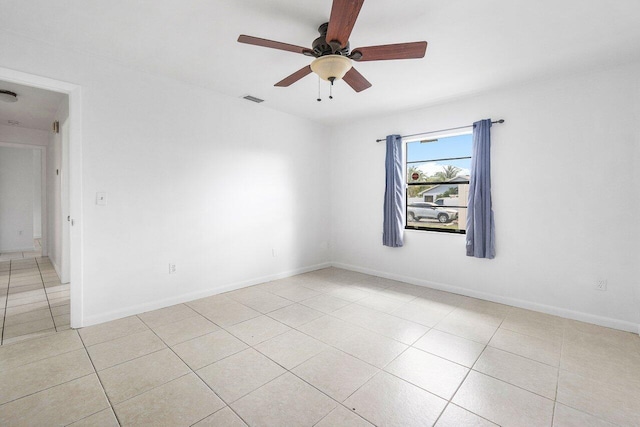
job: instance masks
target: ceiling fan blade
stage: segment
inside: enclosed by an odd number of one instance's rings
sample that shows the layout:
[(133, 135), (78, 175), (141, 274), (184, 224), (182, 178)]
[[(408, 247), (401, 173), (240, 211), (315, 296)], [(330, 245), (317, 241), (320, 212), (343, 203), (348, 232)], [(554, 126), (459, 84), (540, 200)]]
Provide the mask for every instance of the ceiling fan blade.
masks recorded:
[(301, 79), (306, 76), (312, 72), (311, 67), (308, 65), (297, 71), (292, 74), (274, 85), (278, 87), (287, 87)]
[(340, 45), (340, 48), (344, 48), (347, 44), (351, 33), (361, 8), (365, 0), (334, 0), (332, 6), (330, 18), (326, 36), (326, 40), (331, 46), (332, 42)]
[(353, 67), (344, 75), (343, 79), (349, 86), (357, 92), (360, 92), (372, 86), (373, 85)]
[(394, 60), (401, 59), (421, 58), (425, 56), (427, 45), (427, 41), (419, 41), (421, 42), (402, 43), (398, 44), (382, 45), (365, 47), (361, 47), (353, 49), (350, 56), (352, 60), (359, 61)]
[(281, 50), (304, 54), (310, 56), (315, 56), (312, 50), (307, 48), (290, 44), (260, 38), (246, 35), (240, 35), (237, 41), (242, 43), (265, 47)]

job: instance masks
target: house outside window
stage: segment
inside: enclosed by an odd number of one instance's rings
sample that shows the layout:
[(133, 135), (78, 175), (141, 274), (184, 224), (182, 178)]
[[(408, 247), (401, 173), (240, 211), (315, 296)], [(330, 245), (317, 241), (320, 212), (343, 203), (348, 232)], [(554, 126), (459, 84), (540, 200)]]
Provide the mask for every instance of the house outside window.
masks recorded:
[(472, 133), (451, 135), (406, 142), (406, 174), (407, 178), (406, 201), (406, 229), (446, 232), (464, 234), (466, 227), (468, 192), (470, 176), (472, 147)]

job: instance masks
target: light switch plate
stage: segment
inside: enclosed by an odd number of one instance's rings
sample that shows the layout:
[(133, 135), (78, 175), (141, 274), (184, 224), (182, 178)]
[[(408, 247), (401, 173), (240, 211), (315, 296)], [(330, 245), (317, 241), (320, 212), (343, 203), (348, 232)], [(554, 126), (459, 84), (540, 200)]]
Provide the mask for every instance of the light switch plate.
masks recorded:
[(107, 204), (107, 193), (105, 192), (97, 192), (96, 195), (96, 203), (97, 205), (106, 206)]

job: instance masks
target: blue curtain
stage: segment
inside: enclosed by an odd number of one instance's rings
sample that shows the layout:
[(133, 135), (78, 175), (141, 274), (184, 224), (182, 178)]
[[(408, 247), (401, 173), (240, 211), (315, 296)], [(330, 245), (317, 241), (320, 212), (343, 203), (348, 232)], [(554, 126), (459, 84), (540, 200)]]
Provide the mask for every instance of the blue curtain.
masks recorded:
[(493, 259), (495, 255), (495, 244), (494, 217), (492, 209), (491, 194), (490, 161), (490, 138), (491, 118), (473, 123), (473, 145), (467, 219), (466, 230), (466, 254), (473, 257)]
[(403, 247), (404, 204), (403, 202), (405, 187), (403, 173), (403, 159), (402, 140), (400, 135), (390, 135), (386, 137), (386, 159), (385, 163), (386, 177), (384, 204), (383, 245), (391, 247)]

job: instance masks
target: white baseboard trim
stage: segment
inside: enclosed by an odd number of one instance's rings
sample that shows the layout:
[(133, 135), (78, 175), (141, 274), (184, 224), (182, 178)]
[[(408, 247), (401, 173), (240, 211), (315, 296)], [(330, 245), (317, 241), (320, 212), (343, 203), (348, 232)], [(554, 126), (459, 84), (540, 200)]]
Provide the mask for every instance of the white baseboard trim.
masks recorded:
[(31, 247), (26, 247), (7, 249), (0, 249), (0, 253), (22, 252), (30, 252), (35, 251), (35, 246), (29, 246)]
[(167, 307), (173, 305), (187, 302), (202, 298), (219, 294), (267, 282), (329, 267), (332, 265), (328, 262), (318, 264), (297, 269), (224, 285), (213, 289), (209, 289), (176, 296), (159, 300), (127, 307), (95, 315), (87, 316), (83, 316), (83, 323), (80, 327), (85, 327), (113, 320), (154, 310)]
[(482, 292), (441, 283), (394, 274), (337, 262), (332, 262), (331, 265), (335, 267), (367, 274), (420, 286), (449, 292), (485, 300), (540, 312), (570, 319), (634, 333), (640, 334), (640, 325), (632, 322), (576, 311), (554, 306), (547, 305), (509, 297)]
[(61, 274), (61, 270), (57, 264), (53, 259), (49, 258), (50, 261), (53, 266), (56, 273), (59, 279), (62, 277)]

